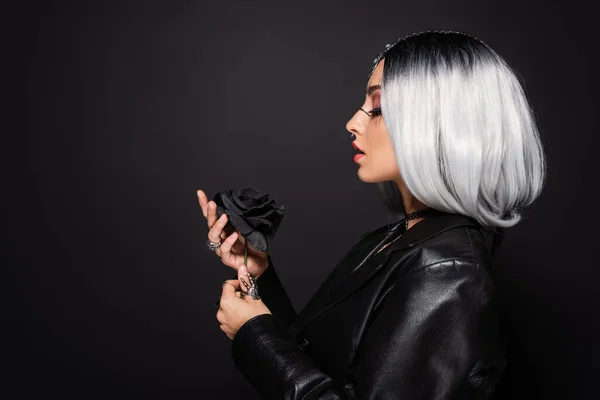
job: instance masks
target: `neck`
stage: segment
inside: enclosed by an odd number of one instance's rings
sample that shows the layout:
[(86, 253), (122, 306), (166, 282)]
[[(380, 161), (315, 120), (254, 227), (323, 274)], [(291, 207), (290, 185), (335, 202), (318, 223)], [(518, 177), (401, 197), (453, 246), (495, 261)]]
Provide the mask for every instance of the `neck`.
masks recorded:
[[(424, 209), (428, 207), (413, 196), (408, 190), (404, 184), (404, 183), (399, 177), (396, 182), (401, 193), (404, 205), (405, 213), (409, 214), (416, 211)], [(427, 217), (420, 217), (408, 221), (407, 229), (409, 229)]]

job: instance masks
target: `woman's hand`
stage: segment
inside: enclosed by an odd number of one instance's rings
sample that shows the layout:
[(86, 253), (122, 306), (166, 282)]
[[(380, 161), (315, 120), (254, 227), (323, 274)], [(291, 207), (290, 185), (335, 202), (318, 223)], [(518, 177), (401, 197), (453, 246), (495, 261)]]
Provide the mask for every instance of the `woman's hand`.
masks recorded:
[(250, 295), (246, 295), (241, 298), (238, 295), (240, 289), (246, 286), (240, 281), (244, 279), (247, 284), (250, 284), (245, 266), (241, 265), (238, 269), (238, 280), (228, 280), (224, 282), (220, 303), (220, 307), (216, 315), (217, 319), (220, 323), (220, 329), (224, 331), (229, 339), (233, 339), (240, 327), (252, 317), (263, 314), (271, 314), (270, 310), (266, 306), (261, 299), (255, 300)]
[[(244, 264), (244, 247), (245, 239), (236, 231), (230, 234), (223, 230), (229, 220), (225, 213), (218, 220), (216, 214), (216, 203), (208, 200), (206, 195), (202, 190), (198, 190), (197, 193), (199, 202), (204, 216), (207, 220), (209, 230), (208, 235), (208, 239), (213, 242), (223, 241), (221, 245), (215, 252), (221, 259), (225, 265), (237, 270), (239, 266)], [(267, 252), (260, 252), (255, 249), (248, 243), (246, 263), (248, 270), (255, 280), (267, 269), (268, 257)]]

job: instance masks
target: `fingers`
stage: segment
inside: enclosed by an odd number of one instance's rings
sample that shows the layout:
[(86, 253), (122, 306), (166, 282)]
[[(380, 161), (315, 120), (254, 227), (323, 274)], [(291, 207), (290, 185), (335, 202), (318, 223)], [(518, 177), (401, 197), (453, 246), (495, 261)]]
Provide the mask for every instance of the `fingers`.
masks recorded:
[(238, 233), (234, 232), (228, 237), (224, 240), (217, 251), (221, 254), (217, 253), (222, 260), (225, 265), (234, 266), (231, 262), (232, 255), (231, 250), (236, 241), (238, 237)]
[(203, 214), (207, 221), (209, 229), (211, 228), (217, 219), (216, 212), (216, 203), (213, 201), (208, 201), (206, 194), (202, 190), (198, 190), (197, 193), (199, 203), (202, 209)]
[(240, 289), (240, 284), (238, 280), (228, 280), (224, 282), (222, 292), (222, 298), (224, 298), (227, 296), (235, 296), (236, 291)]
[[(212, 241), (218, 241), (222, 238), (221, 234), (224, 228), (227, 223), (227, 216), (226, 214), (222, 214), (220, 218), (213, 224), (208, 233), (208, 238)], [(210, 216), (210, 211), (209, 214)]]
[(216, 215), (216, 203), (213, 201), (209, 201), (206, 195), (201, 189), (197, 191), (198, 200), (202, 210), (204, 217), (207, 218), (208, 227), (211, 228), (217, 218)]
[[(209, 229), (212, 229), (215, 223), (215, 219), (218, 223), (216, 216), (216, 203), (213, 201), (208, 201), (206, 194), (201, 190), (197, 190), (198, 201), (202, 210), (204, 217), (207, 218), (207, 222)], [(226, 239), (229, 234), (222, 228), (227, 225), (228, 217), (221, 215), (225, 220), (220, 232), (215, 231), (209, 232), (209, 239), (215, 242)]]
[(240, 245), (236, 242), (239, 238), (243, 245), (244, 240), (235, 229), (230, 226), (228, 231), (226, 228), (229, 220), (227, 215), (223, 214), (217, 220), (216, 205), (215, 201), (209, 201), (203, 190), (197, 190), (198, 201), (202, 209), (203, 214), (207, 219), (207, 223), (209, 228), (208, 239), (213, 242), (222, 242), (221, 246), (214, 252), (222, 259), (224, 264), (233, 267), (235, 259), (232, 249)]
[(207, 207), (207, 221), (209, 229), (213, 226), (217, 219), (216, 212), (216, 203), (213, 201), (209, 201)]
[(248, 293), (250, 289), (251, 284), (248, 280), (248, 276), (246, 267), (242, 265), (238, 269), (238, 283), (240, 286), (241, 290), (242, 290), (246, 293)]
[(197, 192), (198, 200), (202, 210), (202, 212), (205, 218), (207, 217), (208, 205), (208, 200), (206, 195), (202, 190), (198, 190)]

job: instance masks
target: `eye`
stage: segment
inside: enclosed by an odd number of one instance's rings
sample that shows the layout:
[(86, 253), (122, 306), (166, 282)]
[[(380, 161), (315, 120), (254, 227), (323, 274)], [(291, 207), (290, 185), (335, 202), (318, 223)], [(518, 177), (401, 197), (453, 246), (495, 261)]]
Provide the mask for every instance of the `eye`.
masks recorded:
[(370, 111), (368, 112), (373, 116), (377, 116), (381, 115), (381, 108), (379, 107), (375, 108), (374, 108)]

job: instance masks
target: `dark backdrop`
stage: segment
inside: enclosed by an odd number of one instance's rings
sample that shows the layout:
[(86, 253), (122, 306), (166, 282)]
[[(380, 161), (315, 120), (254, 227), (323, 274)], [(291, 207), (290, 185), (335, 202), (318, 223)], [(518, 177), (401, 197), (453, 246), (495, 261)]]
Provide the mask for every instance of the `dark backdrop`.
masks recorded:
[(204, 189), (211, 196), (222, 189), (255, 186), (271, 194), (288, 209), (270, 251), (297, 311), (301, 309), (333, 267), (360, 235), (387, 222), (388, 216), (374, 185), (358, 180), (346, 122), (364, 101), (364, 90), (373, 59), (399, 36), (430, 29), (458, 30), (475, 35), (492, 46), (519, 72), (537, 117), (549, 162), (548, 181), (542, 196), (526, 212), (524, 221), (509, 231), (497, 264), (498, 284), (511, 337), (511, 360), (497, 398), (586, 398), (598, 379), (597, 274), (597, 172), (595, 155), (598, 84), (594, 55), (598, 48), (592, 10), (575, 2), (359, 1), (280, 2), (172, 1), (77, 1), (20, 2), (18, 9), (5, 11), (6, 41), (17, 55), (5, 58), (5, 65), (16, 66), (7, 81), (16, 83), (17, 130), (6, 129), (2, 207), (2, 255), (7, 311), (3, 313), (6, 352), (2, 358), (11, 370), (1, 390), (16, 389), (20, 398), (41, 398), (52, 393), (67, 398), (193, 398), (210, 399), (257, 398), (254, 390), (236, 370), (229, 355), (231, 342), (219, 328), (214, 303), (231, 271), (205, 247), (207, 228), (196, 199), (196, 189)]

